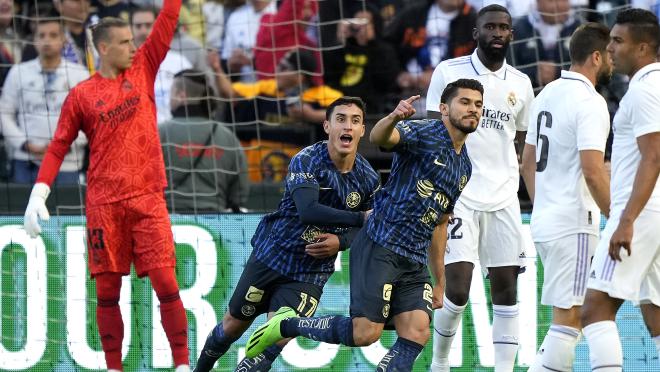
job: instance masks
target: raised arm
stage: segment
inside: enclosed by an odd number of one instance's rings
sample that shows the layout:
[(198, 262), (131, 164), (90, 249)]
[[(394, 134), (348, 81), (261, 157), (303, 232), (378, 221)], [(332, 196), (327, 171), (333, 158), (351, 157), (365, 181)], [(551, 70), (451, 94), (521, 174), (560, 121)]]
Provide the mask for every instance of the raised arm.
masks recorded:
[(154, 80), (161, 63), (170, 49), (170, 45), (174, 35), (177, 26), (182, 0), (164, 0), (163, 7), (159, 13), (152, 30), (149, 36), (140, 49), (145, 53), (150, 77)]
[(376, 145), (389, 150), (398, 144), (400, 140), (400, 135), (399, 131), (395, 129), (395, 125), (400, 121), (408, 118), (414, 115), (416, 111), (412, 104), (421, 97), (418, 94), (405, 100), (401, 100), (393, 112), (378, 121), (370, 133), (370, 142)]

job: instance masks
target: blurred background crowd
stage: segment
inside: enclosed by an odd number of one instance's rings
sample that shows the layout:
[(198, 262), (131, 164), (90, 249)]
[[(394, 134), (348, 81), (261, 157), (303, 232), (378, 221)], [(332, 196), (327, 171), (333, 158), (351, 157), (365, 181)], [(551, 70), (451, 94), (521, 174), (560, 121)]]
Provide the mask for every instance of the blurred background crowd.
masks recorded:
[[(325, 138), (322, 125), (326, 106), (341, 95), (360, 96), (367, 102), (367, 129), (394, 107), (400, 98), (419, 93), (425, 97), (434, 67), (443, 60), (473, 53), (475, 45), (472, 34), (479, 8), (494, 3), (506, 6), (513, 16), (514, 37), (506, 61), (528, 75), (537, 93), (570, 65), (568, 38), (581, 23), (593, 20), (611, 25), (618, 11), (631, 6), (648, 9), (660, 15), (660, 0), (253, 0), (184, 0), (179, 27), (156, 80), (154, 95), (169, 184), (166, 194), (172, 213), (199, 213), (224, 211), (267, 210), (276, 206), (290, 157), (304, 147)], [(119, 17), (130, 23), (137, 47), (146, 41), (163, 0), (0, 0), (0, 213), (22, 212), (22, 206), (14, 199), (34, 182), (40, 161), (55, 130), (60, 108), (69, 89), (95, 71), (97, 57), (88, 36), (90, 28), (103, 16)], [(60, 202), (72, 193), (73, 204), (82, 204), (85, 182), (87, 141), (82, 132), (66, 157), (56, 186), (64, 188)], [(618, 75), (606, 86), (597, 87), (607, 100), (612, 118), (627, 87), (627, 78)], [(379, 151), (364, 140), (360, 151), (386, 179), (392, 156)], [(418, 100), (417, 116), (425, 117), (425, 101)], [(521, 205), (528, 206), (528, 199), (521, 187)]]

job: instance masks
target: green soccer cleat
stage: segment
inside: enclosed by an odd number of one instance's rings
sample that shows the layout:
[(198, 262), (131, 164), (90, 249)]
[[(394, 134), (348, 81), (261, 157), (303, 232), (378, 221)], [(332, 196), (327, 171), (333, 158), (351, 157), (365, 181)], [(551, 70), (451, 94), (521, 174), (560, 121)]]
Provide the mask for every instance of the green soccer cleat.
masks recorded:
[(281, 307), (266, 323), (253, 332), (248, 340), (246, 348), (246, 358), (253, 358), (262, 353), (265, 349), (283, 339), (284, 339), (280, 331), (280, 325), (283, 320), (297, 316), (296, 312), (291, 308), (287, 307)]

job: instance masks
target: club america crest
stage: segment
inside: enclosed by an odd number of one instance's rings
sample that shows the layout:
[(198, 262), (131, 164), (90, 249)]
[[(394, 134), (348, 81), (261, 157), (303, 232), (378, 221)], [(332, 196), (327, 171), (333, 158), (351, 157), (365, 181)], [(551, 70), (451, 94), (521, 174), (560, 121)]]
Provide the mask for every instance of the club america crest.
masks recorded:
[(359, 193), (354, 191), (350, 192), (346, 198), (346, 203), (349, 208), (353, 208), (357, 207), (360, 203), (361, 201), (361, 197)]

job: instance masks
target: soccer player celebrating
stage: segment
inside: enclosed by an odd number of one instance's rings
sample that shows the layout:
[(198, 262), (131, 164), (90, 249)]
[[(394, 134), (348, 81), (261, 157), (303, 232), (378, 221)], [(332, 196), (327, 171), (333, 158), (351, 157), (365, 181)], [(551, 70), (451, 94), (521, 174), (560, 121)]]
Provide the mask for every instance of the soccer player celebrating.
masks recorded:
[(601, 210), (607, 217), (610, 203), (609, 178), (604, 165), (604, 154), (610, 123), (606, 101), (595, 89), (595, 83), (607, 84), (612, 73), (609, 55), (606, 50), (609, 40), (609, 29), (600, 23), (589, 23), (579, 27), (571, 36), (569, 48), (572, 63), (569, 71), (561, 71), (561, 78), (548, 84), (533, 102), (530, 111), (530, 120), (523, 157), (522, 172), (528, 190), (534, 204), (531, 220), (532, 236), (544, 267), (544, 280), (541, 304), (553, 306), (553, 321), (530, 371), (570, 371), (573, 367), (575, 349), (581, 329), (580, 308), (583, 303), (590, 264), (598, 240)]
[[(253, 356), (283, 338), (301, 336), (319, 341), (350, 346), (367, 346), (377, 341), (386, 325), (395, 328), (399, 338), (378, 365), (378, 371), (411, 371), (415, 360), (430, 337), (429, 329), (433, 308), (441, 307), (444, 288), (444, 257), (448, 216), (471, 174), (470, 162), (464, 143), (467, 135), (475, 130), (479, 122), (482, 108), (483, 88), (478, 81), (465, 79), (449, 84), (441, 96), (442, 121), (434, 119), (402, 121), (415, 113), (412, 103), (420, 96), (414, 96), (400, 102), (394, 111), (379, 121), (370, 133), (370, 142), (395, 152), (391, 174), (385, 186), (376, 194), (373, 212), (353, 242), (350, 258), (351, 304), (349, 317), (334, 315), (317, 318), (295, 318), (296, 312), (284, 306), (268, 322), (253, 333), (248, 341), (246, 355)], [(431, 286), (427, 261), (433, 273), (435, 286)]]
[(175, 259), (173, 236), (163, 193), (166, 182), (163, 160), (156, 122), (156, 111), (154, 105), (154, 80), (160, 64), (167, 52), (177, 24), (181, 0), (166, 0), (147, 41), (136, 51), (129, 25), (125, 21), (115, 18), (104, 18), (92, 29), (93, 42), (100, 55), (100, 66), (97, 73), (71, 90), (63, 105), (57, 128), (43, 161), (25, 213), (24, 226), (30, 236), (35, 237), (42, 231), (37, 220), (49, 218), (45, 203), (50, 191), (50, 187), (71, 144), (81, 129), (88, 138), (90, 153), (86, 202), (88, 261), (91, 276), (96, 280), (97, 306), (96, 317), (107, 366), (110, 371), (120, 371), (122, 367), (121, 348), (124, 330), (119, 305), (121, 277), (129, 274), (132, 261), (139, 277), (148, 276), (159, 299), (163, 327), (168, 338), (177, 372), (188, 371), (187, 321), (174, 271)]
[[(617, 312), (625, 299), (639, 304), (644, 319), (660, 354), (660, 235), (657, 230), (660, 225), (660, 184), (658, 180), (660, 169), (660, 63), (656, 62), (656, 56), (660, 41), (660, 28), (657, 17), (649, 11), (638, 9), (629, 9), (620, 12), (610, 33), (611, 40), (607, 48), (612, 58), (614, 71), (630, 76), (630, 83), (613, 121), (613, 132), (611, 194), (610, 216), (595, 252), (582, 314), (583, 332), (588, 342), (592, 370), (606, 372), (621, 371), (623, 362), (622, 348), (614, 320)], [(621, 254), (622, 248), (628, 254)]]
[(452, 342), (468, 301), (474, 265), (478, 260), (490, 279), (493, 308), (492, 333), (496, 372), (512, 371), (518, 347), (518, 333), (517, 277), (524, 259), (524, 241), (522, 237), (520, 209), (517, 194), (519, 179), (518, 163), (513, 139), (518, 136), (519, 144), (523, 142), (526, 129), (528, 108), (534, 97), (530, 78), (506, 63), (505, 56), (512, 37), (511, 16), (505, 7), (490, 4), (479, 11), (474, 36), (477, 41), (477, 49), (470, 55), (441, 62), (434, 71), (427, 96), (426, 105), (429, 117), (436, 117), (440, 103), (440, 95), (447, 84), (460, 78), (476, 79), (483, 84), (485, 93), (482, 117), (479, 130), (467, 140), (472, 162), (473, 176), (457, 203), (450, 224), (450, 232), (445, 260), (447, 282), (452, 284), (447, 287), (443, 308), (437, 311), (434, 320), (434, 345), (432, 371), (449, 371), (449, 353)]
[[(236, 286), (224, 318), (210, 333), (198, 361), (195, 372), (210, 371), (214, 364), (246, 330), (257, 316), (267, 312), (271, 315), (282, 306), (297, 309), (292, 315), (311, 316), (315, 313), (324, 285), (333, 272), (338, 250), (347, 248), (357, 229), (349, 228), (362, 226), (373, 201), (373, 196), (380, 184), (379, 176), (362, 156), (357, 153), (358, 145), (365, 132), (364, 120), (365, 108), (361, 98), (343, 97), (334, 101), (326, 110), (324, 129), (328, 135), (328, 141), (319, 142), (302, 150), (292, 158), (286, 179), (285, 192), (277, 210), (262, 219), (252, 239), (253, 251)], [(288, 340), (284, 341), (252, 355), (239, 363), (237, 371), (267, 371)]]

